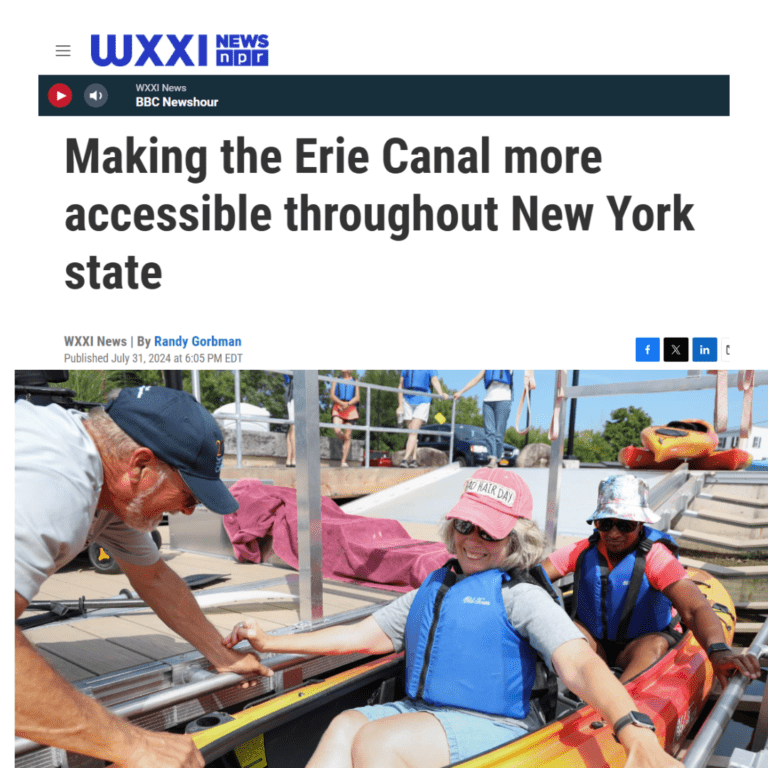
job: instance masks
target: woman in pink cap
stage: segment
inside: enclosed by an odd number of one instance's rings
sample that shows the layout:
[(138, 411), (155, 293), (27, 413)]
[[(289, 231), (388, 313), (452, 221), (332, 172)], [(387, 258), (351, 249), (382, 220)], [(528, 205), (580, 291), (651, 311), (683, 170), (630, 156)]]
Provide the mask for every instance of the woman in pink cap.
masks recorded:
[(735, 668), (754, 680), (760, 672), (756, 657), (735, 655), (726, 643), (720, 620), (676, 557), (677, 547), (670, 536), (648, 526), (661, 520), (648, 505), (648, 484), (634, 475), (613, 475), (600, 482), (597, 508), (587, 521), (595, 523), (595, 531), (589, 538), (557, 550), (544, 561), (543, 567), (552, 582), (574, 572), (574, 595), (571, 616), (586, 636), (590, 645), (608, 664), (622, 669), (620, 681), (629, 680), (652, 664), (683, 636), (677, 629), (681, 619), (707, 652), (717, 677), (723, 686)]
[(275, 636), (266, 634), (252, 619), (238, 626), (223, 641), (229, 648), (245, 638), (259, 652), (318, 654), (383, 654), (406, 649), (406, 697), (400, 701), (359, 707), (338, 714), (327, 728), (308, 766), (377, 766), (408, 766), (434, 768), (461, 761), (519, 737), (542, 724), (530, 702), (537, 654), (558, 673), (570, 690), (594, 706), (615, 728), (628, 756), (628, 768), (657, 768), (681, 765), (664, 752), (650, 729), (623, 726), (634, 706), (631, 698), (553, 597), (527, 573), (544, 556), (545, 538), (532, 519), (531, 491), (519, 475), (503, 469), (479, 469), (465, 482), (463, 495), (443, 521), (442, 532), (447, 548), (456, 557), (428, 577), (420, 588), (398, 598), (355, 625), (330, 627), (307, 633)]

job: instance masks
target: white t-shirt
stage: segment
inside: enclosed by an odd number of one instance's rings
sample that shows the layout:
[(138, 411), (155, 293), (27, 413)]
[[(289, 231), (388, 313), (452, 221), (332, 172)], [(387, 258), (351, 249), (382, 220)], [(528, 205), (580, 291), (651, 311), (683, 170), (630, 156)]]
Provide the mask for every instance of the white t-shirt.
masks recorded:
[(15, 406), (15, 590), (27, 600), (32, 600), (45, 580), (95, 541), (107, 547), (112, 555), (136, 565), (151, 565), (159, 559), (159, 553), (150, 535), (130, 528), (112, 513), (96, 509), (103, 482), (102, 462), (96, 446), (82, 423), (86, 415), (54, 404), (43, 407), (19, 400)]
[[(493, 402), (505, 400), (511, 400), (512, 396), (511, 386), (507, 384), (497, 381), (492, 381), (486, 389), (484, 400), (486, 402)], [(510, 374), (514, 373), (510, 370)]]

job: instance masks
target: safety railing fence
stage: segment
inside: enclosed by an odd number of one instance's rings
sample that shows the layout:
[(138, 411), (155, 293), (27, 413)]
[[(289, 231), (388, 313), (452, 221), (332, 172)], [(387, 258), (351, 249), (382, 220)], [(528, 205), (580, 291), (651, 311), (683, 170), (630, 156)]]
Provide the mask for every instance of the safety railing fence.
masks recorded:
[[(365, 390), (366, 405), (365, 412), (365, 424), (336, 424), (320, 422), (318, 413), (318, 424), (319, 428), (361, 431), (365, 433), (365, 467), (370, 467), (370, 438), (372, 433), (405, 434), (414, 434), (444, 437), (445, 433), (423, 428), (416, 430), (403, 427), (384, 427), (371, 425), (371, 394), (373, 390), (396, 393), (411, 394), (437, 399), (442, 396), (435, 393), (404, 389), (355, 380), (322, 375), (318, 375), (317, 380), (332, 384), (340, 383), (358, 386)], [(297, 423), (297, 420), (246, 414), (241, 412), (240, 371), (234, 371), (234, 397), (235, 411), (214, 415), (218, 421), (235, 421), (236, 453), (236, 467), (242, 467), (242, 422), (252, 422), (274, 424), (289, 426)], [(449, 439), (449, 457), (453, 456), (455, 437), (455, 424), (456, 400), (452, 400)], [(199, 372), (193, 370), (192, 377), (193, 394), (199, 402), (201, 398)], [(270, 369), (268, 372), (294, 376), (294, 371)]]

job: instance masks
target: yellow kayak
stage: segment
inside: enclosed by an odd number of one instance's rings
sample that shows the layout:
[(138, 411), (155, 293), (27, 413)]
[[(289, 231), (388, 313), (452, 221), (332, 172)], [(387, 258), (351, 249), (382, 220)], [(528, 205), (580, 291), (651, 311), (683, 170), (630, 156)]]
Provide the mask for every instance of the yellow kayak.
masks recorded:
[(712, 425), (704, 420), (687, 420), (673, 421), (662, 427), (648, 427), (641, 432), (641, 441), (644, 447), (652, 451), (656, 462), (663, 462), (672, 459), (693, 459), (708, 456), (714, 452), (718, 444), (718, 437)]
[[(403, 697), (404, 653), (398, 653), (356, 664), (323, 680), (307, 681), (293, 689), (239, 712), (226, 715), (231, 720), (192, 735), (209, 765), (224, 768), (301, 767), (307, 762), (325, 729), (335, 715), (349, 708)], [(625, 762), (625, 752), (613, 738), (612, 729), (591, 707), (576, 702), (571, 706), (562, 695), (555, 720), (533, 732), (461, 763), (465, 768), (538, 768), (542, 766), (568, 768), (620, 768)], [(654, 665), (627, 683), (628, 690), (642, 711), (651, 714), (657, 727), (657, 736), (667, 751), (674, 755), (702, 710), (713, 683), (713, 672), (705, 653), (688, 630), (679, 642)], [(722, 584), (705, 571), (689, 568), (688, 573), (707, 598), (722, 622), (726, 640), (732, 642), (735, 625), (735, 609), (732, 601)]]

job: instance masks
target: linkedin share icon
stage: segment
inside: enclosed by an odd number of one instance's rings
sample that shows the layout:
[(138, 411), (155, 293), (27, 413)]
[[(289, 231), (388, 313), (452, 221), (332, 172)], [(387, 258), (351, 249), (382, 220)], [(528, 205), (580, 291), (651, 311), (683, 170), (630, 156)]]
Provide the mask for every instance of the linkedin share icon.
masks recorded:
[(87, 105), (95, 109), (103, 107), (106, 103), (108, 99), (108, 93), (106, 88), (102, 85), (98, 83), (93, 83), (86, 88), (84, 92), (84, 99)]

